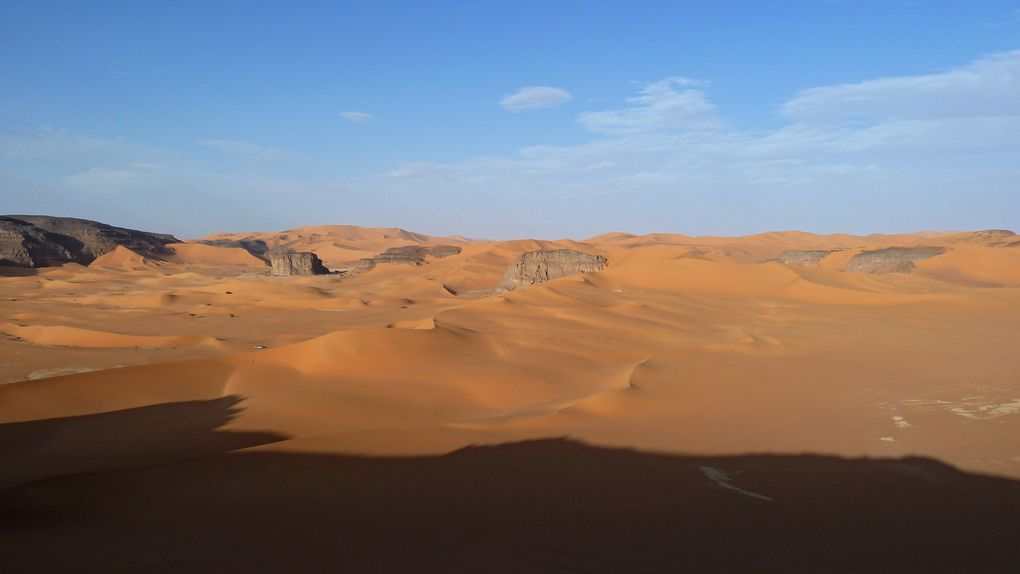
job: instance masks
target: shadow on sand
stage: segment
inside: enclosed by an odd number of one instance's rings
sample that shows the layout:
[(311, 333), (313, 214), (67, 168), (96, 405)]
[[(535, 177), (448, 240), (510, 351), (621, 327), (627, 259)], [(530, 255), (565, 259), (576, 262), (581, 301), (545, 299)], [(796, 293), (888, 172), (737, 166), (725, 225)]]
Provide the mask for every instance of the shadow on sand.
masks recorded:
[[(115, 441), (99, 452), (123, 451), (122, 465), (153, 465), (49, 478), (0, 491), (0, 564), (5, 572), (675, 572), (683, 571), (828, 572), (994, 572), (1016, 570), (1016, 538), (1020, 528), (1020, 482), (965, 473), (932, 459), (846, 459), (829, 456), (758, 455), (710, 457), (665, 455), (591, 446), (561, 438), (463, 449), (446, 455), (399, 458), (224, 451), (281, 437), (214, 430), (236, 411), (237, 397), (198, 403), (181, 403), (85, 417), (0, 426), (0, 444), (24, 439), (19, 451), (47, 448), (41, 433), (84, 433), (81, 438), (59, 438), (88, 451), (99, 441)], [(201, 452), (175, 452), (174, 445), (205, 444)], [(178, 417), (203, 421), (180, 424)]]
[(2, 262), (0, 262), (0, 277), (25, 277), (38, 275), (38, 271), (36, 269), (16, 266), (6, 265)]
[(58, 475), (119, 469), (165, 463), (283, 440), (288, 437), (271, 433), (218, 431), (240, 411), (241, 397), (227, 396), (212, 400), (168, 403), (90, 415), (14, 423), (0, 424), (0, 488)]

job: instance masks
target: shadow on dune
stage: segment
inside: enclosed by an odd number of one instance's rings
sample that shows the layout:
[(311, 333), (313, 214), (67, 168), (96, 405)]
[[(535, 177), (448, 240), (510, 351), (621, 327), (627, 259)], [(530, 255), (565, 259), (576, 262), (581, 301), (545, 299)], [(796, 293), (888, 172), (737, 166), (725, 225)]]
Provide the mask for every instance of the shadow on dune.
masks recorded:
[(0, 277), (22, 277), (38, 275), (38, 271), (33, 268), (6, 265), (2, 262), (0, 262)]
[(154, 464), (150, 466), (49, 478), (0, 491), (0, 558), (5, 572), (540, 572), (814, 571), (1004, 571), (1016, 568), (1015, 534), (1020, 531), (1020, 482), (965, 473), (931, 459), (872, 460), (808, 455), (676, 456), (590, 446), (563, 438), (464, 449), (441, 456), (390, 458), (261, 452), (222, 452), (280, 437), (216, 431), (236, 410), (237, 396), (217, 400), (163, 405), (107, 414), (0, 426), (0, 445), (20, 440), (19, 452), (46, 449), (47, 440), (65, 441), (59, 452), (105, 453), (100, 466)]
[(97, 414), (14, 423), (0, 424), (0, 488), (48, 477), (75, 473), (119, 469), (170, 462), (283, 440), (288, 437), (270, 433), (217, 431), (240, 411), (241, 397), (227, 396), (211, 400), (168, 403)]

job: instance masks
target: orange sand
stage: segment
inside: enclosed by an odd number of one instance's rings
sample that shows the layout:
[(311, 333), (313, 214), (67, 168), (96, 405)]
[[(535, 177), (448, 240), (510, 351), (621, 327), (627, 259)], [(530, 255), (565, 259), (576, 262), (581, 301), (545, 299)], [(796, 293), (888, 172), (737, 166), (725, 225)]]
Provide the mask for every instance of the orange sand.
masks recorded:
[[(152, 265), (120, 249), (89, 266), (42, 269), (35, 275), (2, 278), (0, 285), (0, 353), (0, 424), (66, 420), (143, 409), (188, 401), (239, 400), (217, 432), (252, 439), (211, 447), (206, 433), (161, 439), (132, 450), (68, 433), (32, 434), (33, 448), (14, 448), (0, 458), (0, 483), (10, 485), (77, 472), (122, 469), (239, 449), (271, 456), (290, 454), (435, 455), (471, 445), (566, 436), (596, 444), (689, 455), (821, 454), (845, 457), (929, 456), (968, 471), (1020, 478), (1020, 247), (989, 245), (966, 233), (858, 237), (785, 232), (735, 238), (608, 234), (585, 241), (469, 241), (457, 238), (462, 254), (415, 266), (384, 265), (357, 277), (276, 278), (265, 276), (265, 264), (242, 250), (183, 243), (172, 260)], [(406, 232), (335, 226), (268, 234), (224, 234), (315, 250), (333, 266), (395, 245), (455, 242)], [(451, 294), (496, 287), (506, 266), (524, 250), (570, 247), (607, 256), (609, 269), (489, 297), (465, 298)], [(909, 245), (945, 245), (949, 252), (918, 264), (910, 274), (856, 274), (840, 270), (860, 250)], [(842, 249), (813, 266), (788, 267), (772, 261), (784, 249)], [(50, 369), (100, 369), (31, 381), (29, 375)]]

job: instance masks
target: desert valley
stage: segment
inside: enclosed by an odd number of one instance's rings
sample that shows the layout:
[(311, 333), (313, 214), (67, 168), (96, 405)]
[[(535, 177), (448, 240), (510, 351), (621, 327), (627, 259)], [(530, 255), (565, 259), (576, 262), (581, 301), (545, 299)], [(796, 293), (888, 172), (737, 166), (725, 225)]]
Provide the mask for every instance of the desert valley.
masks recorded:
[(584, 239), (495, 241), (336, 225), (266, 233), (225, 233), (186, 241), (69, 218), (0, 217), (0, 358), (0, 554), (14, 566), (71, 571), (102, 563), (104, 571), (369, 570), (526, 571), (675, 571), (679, 568), (811, 569), (834, 559), (851, 571), (882, 563), (909, 571), (1006, 566), (1020, 517), (1020, 238), (1007, 230), (858, 236), (780, 232), (733, 238), (611, 233)]

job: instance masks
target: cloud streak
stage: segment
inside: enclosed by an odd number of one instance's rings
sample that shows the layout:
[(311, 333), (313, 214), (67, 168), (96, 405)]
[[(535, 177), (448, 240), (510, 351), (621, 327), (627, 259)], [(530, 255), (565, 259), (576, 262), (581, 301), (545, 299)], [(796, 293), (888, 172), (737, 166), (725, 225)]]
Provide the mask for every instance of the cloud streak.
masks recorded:
[(1015, 200), (1020, 181), (1020, 50), (985, 57), (961, 67), (936, 74), (877, 79), (853, 84), (816, 87), (794, 95), (780, 109), (788, 124), (769, 131), (747, 131), (724, 121), (702, 82), (676, 76), (643, 85), (619, 107), (580, 113), (576, 121), (597, 138), (576, 146), (529, 146), (514, 156), (473, 160), (404, 174), (420, 193), (456, 196), (484, 193), (495, 203), (505, 198), (542, 202), (547, 213), (559, 213), (570, 221), (585, 220), (584, 229), (693, 229), (717, 233), (782, 228), (867, 231), (1007, 225), (1020, 219), (1020, 203)]
[(918, 119), (993, 116), (1008, 116), (1020, 114), (1020, 50), (984, 57), (964, 67), (935, 74), (875, 79), (857, 83), (813, 88), (801, 92), (783, 105), (781, 112), (784, 117), (799, 123), (817, 123), (836, 122), (857, 118), (878, 120), (889, 119)]
[(513, 112), (520, 112), (551, 108), (561, 105), (573, 99), (572, 95), (567, 91), (561, 88), (545, 86), (527, 86), (519, 89), (512, 94), (506, 96), (499, 101), (499, 105), (505, 110)]
[(345, 111), (340, 113), (340, 116), (353, 123), (358, 123), (358, 124), (367, 122), (374, 118), (373, 114), (355, 111)]
[(672, 77), (645, 85), (637, 95), (626, 100), (631, 106), (620, 109), (581, 113), (579, 123), (593, 133), (622, 134), (711, 129), (719, 128), (723, 125), (716, 113), (716, 109), (704, 92), (696, 88), (705, 84), (683, 77)]
[(262, 145), (242, 140), (222, 139), (201, 139), (197, 143), (224, 153), (238, 156), (255, 161), (269, 163), (284, 161), (296, 155), (293, 151), (275, 147)]
[[(282, 178), (283, 166), (273, 165), (256, 176), (234, 166), (115, 140), (79, 137), (56, 131), (0, 135), (0, 180), (39, 182), (50, 176), (49, 196), (90, 207), (100, 200), (79, 198), (85, 191), (120, 190), (143, 206), (165, 197), (207, 198), (209, 225), (242, 228), (265, 222), (270, 229), (309, 222), (305, 206), (315, 206), (315, 221), (396, 225), (437, 233), (460, 233), (476, 236), (585, 236), (611, 230), (730, 234), (783, 228), (859, 232), (1017, 226), (1020, 222), (1020, 97), (1020, 50), (991, 55), (948, 71), (810, 88), (792, 95), (777, 111), (785, 123), (770, 130), (747, 130), (726, 120), (705, 83), (677, 76), (639, 85), (632, 96), (612, 106), (580, 112), (574, 120), (591, 136), (578, 145), (532, 145), (512, 154), (454, 162), (412, 161), (352, 180), (300, 174)], [(205, 146), (250, 159), (270, 160), (293, 152), (235, 140), (202, 140)], [(165, 211), (189, 223), (188, 206), (175, 199)], [(520, 217), (522, 205), (542, 206)], [(285, 207), (273, 199), (284, 195), (290, 200)], [(257, 211), (260, 205), (275, 205), (271, 211)], [(12, 180), (10, 166), (21, 166)]]

